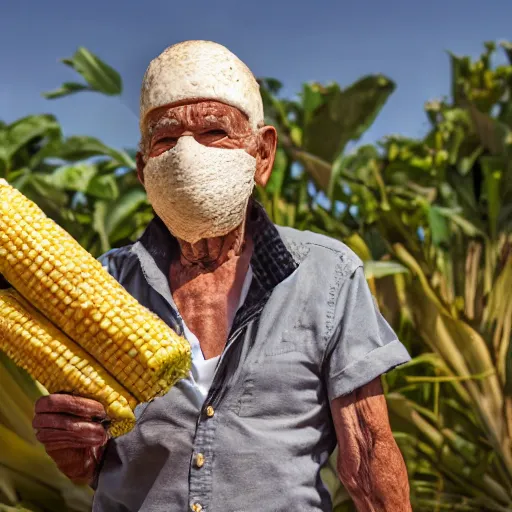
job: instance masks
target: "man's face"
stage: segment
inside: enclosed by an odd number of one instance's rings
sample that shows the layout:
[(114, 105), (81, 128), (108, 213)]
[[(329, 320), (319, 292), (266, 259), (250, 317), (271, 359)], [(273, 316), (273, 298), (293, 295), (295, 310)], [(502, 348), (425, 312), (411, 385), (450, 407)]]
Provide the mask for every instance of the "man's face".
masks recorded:
[(266, 185), (270, 176), (274, 160), (277, 142), (276, 130), (270, 126), (263, 127), (257, 131), (253, 130), (245, 114), (234, 107), (215, 101), (200, 101), (176, 106), (162, 107), (151, 112), (148, 116), (142, 137), (142, 149), (144, 154), (137, 155), (137, 164), (139, 177), (144, 183), (143, 170), (144, 164), (150, 158), (156, 157), (174, 147), (181, 136), (186, 135), (193, 136), (197, 142), (205, 146), (228, 149), (242, 149), (257, 159), (256, 182), (262, 186)]

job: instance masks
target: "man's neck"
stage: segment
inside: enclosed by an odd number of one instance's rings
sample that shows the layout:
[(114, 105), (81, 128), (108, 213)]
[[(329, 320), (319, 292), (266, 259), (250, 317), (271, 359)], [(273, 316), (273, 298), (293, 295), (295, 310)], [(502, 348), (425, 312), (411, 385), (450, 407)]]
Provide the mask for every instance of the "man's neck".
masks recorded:
[(189, 269), (194, 268), (202, 273), (214, 271), (232, 258), (237, 258), (241, 256), (247, 243), (247, 223), (253, 208), (251, 200), (249, 202), (243, 222), (236, 228), (225, 236), (204, 239), (192, 244), (181, 239), (177, 239), (180, 249), (179, 266), (185, 269)]
[(244, 221), (240, 226), (225, 236), (212, 238), (204, 239), (192, 244), (183, 240), (178, 239), (180, 250), (180, 265), (183, 267), (195, 267), (204, 271), (213, 271), (232, 258), (240, 256), (244, 248), (246, 229)]

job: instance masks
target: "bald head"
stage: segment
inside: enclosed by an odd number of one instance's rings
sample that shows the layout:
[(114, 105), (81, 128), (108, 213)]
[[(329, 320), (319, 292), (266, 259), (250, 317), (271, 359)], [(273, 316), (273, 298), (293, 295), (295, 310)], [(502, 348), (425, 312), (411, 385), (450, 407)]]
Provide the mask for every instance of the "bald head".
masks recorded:
[(204, 100), (215, 100), (234, 107), (246, 115), (253, 130), (263, 126), (264, 122), (262, 101), (258, 83), (247, 66), (224, 46), (210, 41), (186, 41), (169, 47), (151, 62), (144, 76), (141, 92), (140, 105), (140, 125), (143, 132), (149, 112), (167, 105), (175, 105)]

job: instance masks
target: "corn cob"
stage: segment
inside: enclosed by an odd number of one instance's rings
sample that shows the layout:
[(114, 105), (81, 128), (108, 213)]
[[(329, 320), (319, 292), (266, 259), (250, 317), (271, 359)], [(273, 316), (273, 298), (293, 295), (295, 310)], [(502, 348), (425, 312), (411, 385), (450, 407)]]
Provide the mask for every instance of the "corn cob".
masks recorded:
[(16, 364), (24, 369), (50, 392), (68, 392), (96, 400), (102, 403), (111, 421), (109, 431), (114, 436), (119, 436), (131, 430), (135, 424), (135, 417), (133, 411), (138, 401), (82, 349), (59, 330), (41, 314), (33, 308), (13, 289), (0, 290), (0, 310), (3, 314), (0, 318), (0, 348)]
[(139, 304), (104, 268), (63, 229), (45, 215), (40, 208), (5, 181), (0, 179), (0, 271), (13, 287), (59, 328), (93, 357), (119, 382), (139, 400), (146, 401), (163, 394), (178, 380), (187, 375), (191, 364), (190, 344), (175, 333), (157, 316)]

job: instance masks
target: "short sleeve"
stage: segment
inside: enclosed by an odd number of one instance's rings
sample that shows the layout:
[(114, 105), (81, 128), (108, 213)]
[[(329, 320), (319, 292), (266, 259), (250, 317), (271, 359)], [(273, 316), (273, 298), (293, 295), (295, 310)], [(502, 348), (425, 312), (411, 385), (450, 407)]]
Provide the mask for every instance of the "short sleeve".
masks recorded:
[(324, 377), (327, 387), (329, 400), (345, 395), (366, 384), (397, 366), (411, 360), (408, 352), (380, 312), (372, 295), (364, 275), (363, 267), (358, 267), (355, 272), (342, 283), (335, 314), (336, 327), (327, 347), (324, 359)]

